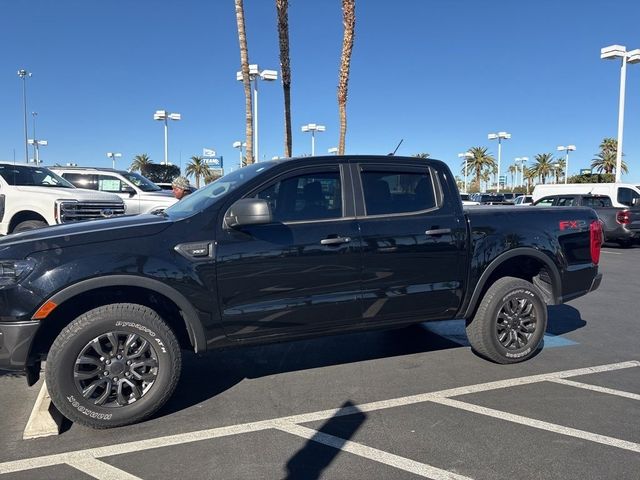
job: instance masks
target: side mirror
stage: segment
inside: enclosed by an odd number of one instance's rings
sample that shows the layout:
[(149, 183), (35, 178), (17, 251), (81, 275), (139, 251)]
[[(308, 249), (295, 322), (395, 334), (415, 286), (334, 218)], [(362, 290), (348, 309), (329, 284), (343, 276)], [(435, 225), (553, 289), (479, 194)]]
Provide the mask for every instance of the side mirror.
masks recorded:
[(225, 215), (225, 223), (228, 228), (236, 228), (248, 225), (256, 225), (272, 223), (273, 219), (269, 204), (265, 199), (250, 198), (246, 198), (237, 201), (229, 208)]
[(632, 207), (636, 207), (640, 206), (640, 197), (634, 197), (632, 200), (631, 205)]
[(132, 197), (136, 195), (136, 193), (135, 189), (134, 189), (128, 185), (122, 185), (122, 192), (125, 193), (129, 194), (130, 197)]

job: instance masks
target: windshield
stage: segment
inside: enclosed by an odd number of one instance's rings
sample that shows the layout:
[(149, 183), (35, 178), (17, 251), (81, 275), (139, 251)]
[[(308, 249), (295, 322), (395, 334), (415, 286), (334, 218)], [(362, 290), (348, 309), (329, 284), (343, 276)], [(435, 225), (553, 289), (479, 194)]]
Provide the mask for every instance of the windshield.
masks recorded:
[(128, 172), (120, 172), (122, 176), (139, 188), (145, 192), (158, 191), (163, 190), (148, 179), (136, 173)]
[(200, 211), (212, 205), (232, 191), (250, 181), (276, 164), (276, 162), (262, 162), (247, 166), (223, 176), (179, 201), (164, 211), (168, 215), (173, 218), (183, 218)]
[(47, 187), (70, 188), (75, 188), (72, 184), (48, 169), (43, 167), (33, 167), (22, 165), (14, 165), (0, 164), (0, 174), (9, 185), (16, 186), (32, 186)]

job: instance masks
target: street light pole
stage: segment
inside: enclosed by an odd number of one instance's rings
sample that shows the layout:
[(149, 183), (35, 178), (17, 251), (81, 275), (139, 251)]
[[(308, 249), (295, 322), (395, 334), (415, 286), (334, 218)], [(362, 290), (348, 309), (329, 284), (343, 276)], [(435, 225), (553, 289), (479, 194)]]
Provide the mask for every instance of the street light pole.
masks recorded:
[(154, 114), (154, 120), (163, 121), (164, 123), (164, 160), (163, 164), (168, 166), (168, 120), (172, 120), (177, 121), (181, 120), (181, 114), (177, 113), (170, 113), (165, 110), (157, 110)]
[(510, 139), (512, 135), (506, 132), (502, 131), (501, 132), (488, 134), (488, 139), (493, 140), (498, 139), (498, 170), (497, 193), (501, 192), (500, 191), (501, 166), (501, 143), (502, 139)]
[[(250, 80), (254, 82), (253, 95), (254, 113), (253, 117), (254, 137), (254, 154), (255, 162), (259, 162), (258, 131), (258, 80), (270, 81), (274, 81), (278, 79), (277, 71), (273, 70), (264, 70), (260, 71), (258, 64), (251, 64), (249, 67), (249, 74)], [(236, 77), (238, 81), (243, 81), (242, 72), (237, 72)]]
[(464, 193), (467, 193), (467, 184), (468, 170), (467, 172), (468, 166), (468, 159), (473, 157), (473, 154), (469, 152), (465, 152), (463, 153), (459, 153), (458, 156), (460, 158), (464, 158)]
[(107, 152), (106, 156), (112, 160), (112, 168), (115, 169), (115, 159), (118, 158), (122, 157), (122, 153)]
[(625, 46), (617, 45), (612, 45), (601, 49), (601, 59), (609, 60), (618, 58), (622, 59), (620, 82), (619, 106), (616, 159), (616, 163), (615, 182), (620, 182), (621, 178), (623, 146), (624, 113), (626, 74), (626, 69), (627, 63), (636, 63), (640, 62), (640, 49), (627, 51)]
[(315, 132), (324, 132), (326, 129), (326, 127), (322, 125), (318, 125), (314, 123), (310, 123), (301, 127), (302, 132), (311, 132), (312, 136), (311, 151), (311, 156), (315, 156)]
[(568, 183), (569, 161), (569, 151), (575, 151), (577, 146), (573, 145), (568, 145), (566, 146), (559, 146), (557, 147), (557, 151), (565, 151), (565, 174), (564, 183), (566, 184)]
[[(516, 157), (515, 159), (516, 165), (520, 164), (521, 166), (521, 180), (520, 185), (524, 187), (524, 168), (525, 164), (528, 160), (528, 157)], [(516, 182), (517, 180), (517, 171), (516, 173)]]
[(27, 120), (27, 112), (26, 89), (26, 77), (32, 77), (32, 73), (29, 72), (24, 69), (20, 69), (17, 73), (19, 77), (23, 80), (23, 101), (24, 123), (24, 130), (25, 152), (25, 163), (28, 163), (28, 143)]
[(243, 147), (246, 147), (246, 142), (237, 141), (232, 144), (233, 147), (238, 149), (240, 158), (239, 159), (239, 168), (243, 168)]

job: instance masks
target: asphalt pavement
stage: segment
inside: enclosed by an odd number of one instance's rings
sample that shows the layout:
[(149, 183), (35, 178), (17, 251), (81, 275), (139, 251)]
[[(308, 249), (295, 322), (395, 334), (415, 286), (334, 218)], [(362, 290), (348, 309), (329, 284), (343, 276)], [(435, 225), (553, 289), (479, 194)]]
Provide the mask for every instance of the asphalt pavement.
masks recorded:
[(240, 479), (325, 479), (418, 478), (531, 479), (640, 478), (640, 299), (640, 248), (604, 247), (600, 263), (604, 278), (599, 290), (565, 305), (551, 307), (544, 348), (530, 361), (514, 365), (495, 365), (476, 356), (466, 343), (461, 322), (419, 325), (401, 329), (353, 334), (212, 353), (204, 358), (186, 354), (182, 378), (175, 395), (154, 418), (140, 424), (101, 432), (66, 423), (60, 436), (22, 441), (22, 434), (39, 387), (28, 388), (20, 376), (0, 376), (0, 479), (170, 479), (181, 478)]

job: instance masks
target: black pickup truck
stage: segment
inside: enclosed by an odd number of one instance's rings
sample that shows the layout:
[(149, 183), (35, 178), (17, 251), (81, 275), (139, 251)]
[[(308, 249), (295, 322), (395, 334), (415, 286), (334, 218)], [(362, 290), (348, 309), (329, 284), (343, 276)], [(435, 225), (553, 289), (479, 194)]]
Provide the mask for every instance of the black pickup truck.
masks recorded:
[(598, 268), (602, 237), (601, 225), (594, 211), (586, 208), (528, 209), (513, 207), (479, 207), (464, 213), (453, 176), (445, 163), (435, 160), (382, 156), (336, 156), (281, 160), (254, 164), (231, 173), (202, 188), (161, 213), (58, 226), (9, 236), (0, 241), (0, 369), (26, 370), (29, 383), (38, 378), (41, 360), (47, 359), (46, 380), (53, 402), (67, 418), (99, 429), (132, 423), (151, 415), (173, 394), (181, 368), (181, 348), (200, 352), (235, 345), (246, 345), (439, 320), (466, 319), (469, 342), (478, 354), (497, 363), (515, 363), (532, 357), (540, 345), (547, 323), (547, 305), (563, 303), (597, 288), (601, 279)]
[(542, 197), (533, 206), (546, 207), (588, 207), (594, 210), (603, 224), (603, 238), (605, 242), (614, 242), (625, 248), (632, 246), (634, 242), (640, 241), (640, 207), (636, 206), (630, 207), (614, 207), (610, 198), (605, 195), (579, 194), (560, 194)]

